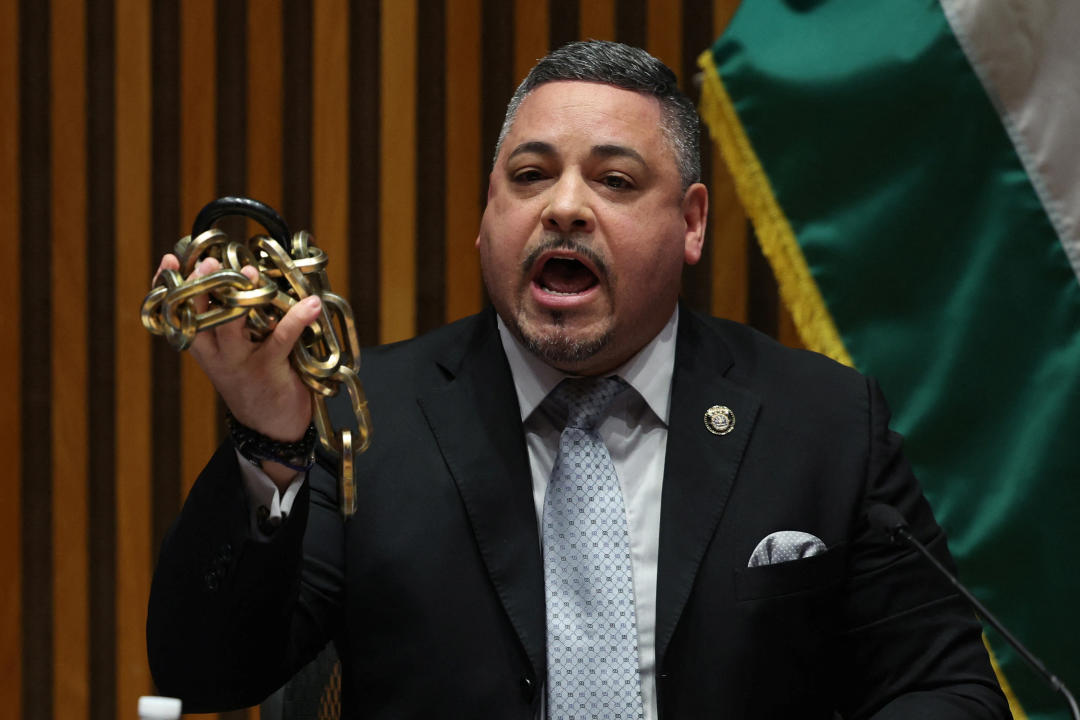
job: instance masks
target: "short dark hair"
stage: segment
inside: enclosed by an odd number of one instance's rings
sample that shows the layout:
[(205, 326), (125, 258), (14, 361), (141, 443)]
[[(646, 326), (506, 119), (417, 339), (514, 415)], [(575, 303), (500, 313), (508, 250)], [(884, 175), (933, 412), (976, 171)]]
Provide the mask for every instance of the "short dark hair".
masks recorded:
[(662, 130), (673, 150), (684, 190), (691, 184), (700, 180), (700, 118), (692, 101), (679, 90), (675, 73), (662, 62), (642, 49), (615, 42), (590, 40), (567, 43), (539, 60), (519, 86), (510, 100), (495, 149), (495, 161), (524, 98), (541, 84), (558, 81), (581, 81), (602, 83), (656, 97), (660, 102), (662, 113)]

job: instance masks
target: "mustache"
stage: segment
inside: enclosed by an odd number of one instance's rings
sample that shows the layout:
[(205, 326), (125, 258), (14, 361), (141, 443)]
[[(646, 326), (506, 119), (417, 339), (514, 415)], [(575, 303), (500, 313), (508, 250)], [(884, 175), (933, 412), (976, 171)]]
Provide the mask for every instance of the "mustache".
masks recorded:
[(522, 271), (527, 274), (535, 264), (539, 257), (545, 253), (554, 250), (568, 250), (588, 260), (597, 270), (601, 275), (608, 276), (608, 264), (604, 257), (578, 235), (565, 235), (551, 232), (542, 236), (538, 244), (528, 255), (522, 263)]

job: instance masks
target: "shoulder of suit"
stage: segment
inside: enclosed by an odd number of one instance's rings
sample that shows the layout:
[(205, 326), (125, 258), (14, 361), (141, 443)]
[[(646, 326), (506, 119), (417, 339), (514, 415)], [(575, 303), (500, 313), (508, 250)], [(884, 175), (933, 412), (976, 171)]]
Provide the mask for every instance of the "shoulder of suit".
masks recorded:
[(686, 314), (688, 321), (697, 323), (705, 334), (724, 344), (733, 361), (727, 375), (732, 380), (753, 386), (766, 386), (775, 390), (797, 388), (803, 391), (817, 385), (821, 390), (864, 389), (867, 379), (856, 370), (813, 351), (788, 347), (760, 331), (738, 322), (691, 312)]
[(398, 376), (430, 371), (434, 363), (464, 352), (481, 339), (496, 331), (494, 311), (489, 308), (481, 312), (458, 320), (412, 338), (397, 342), (363, 348), (361, 361), (362, 375), (372, 374)]

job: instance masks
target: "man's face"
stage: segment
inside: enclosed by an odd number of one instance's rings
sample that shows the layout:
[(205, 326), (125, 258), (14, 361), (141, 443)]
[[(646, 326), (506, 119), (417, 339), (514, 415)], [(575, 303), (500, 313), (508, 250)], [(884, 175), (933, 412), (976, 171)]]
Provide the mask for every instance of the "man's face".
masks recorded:
[(674, 152), (661, 130), (661, 106), (656, 98), (602, 84), (566, 81), (543, 84), (523, 99), (491, 175), (487, 203), (477, 241), (485, 284), (499, 316), (525, 345), (552, 366), (576, 374), (599, 374), (611, 371), (647, 344), (667, 321), (676, 305), (683, 265), (700, 259), (708, 197), (704, 185), (694, 184), (683, 194)]

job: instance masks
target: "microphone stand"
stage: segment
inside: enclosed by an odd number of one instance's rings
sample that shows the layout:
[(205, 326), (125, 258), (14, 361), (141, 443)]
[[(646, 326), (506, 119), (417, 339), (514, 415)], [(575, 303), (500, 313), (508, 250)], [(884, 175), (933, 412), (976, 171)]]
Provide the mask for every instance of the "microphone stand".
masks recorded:
[(1074, 696), (1061, 680), (1049, 671), (1043, 663), (1024, 646), (1022, 642), (1006, 629), (1002, 623), (936, 558), (928, 550), (909, 530), (906, 522), (896, 509), (889, 506), (877, 506), (870, 511), (879, 516), (871, 521), (882, 527), (894, 540), (898, 535), (919, 551), (953, 586), (975, 609), (983, 619), (1002, 635), (1007, 642), (1019, 653), (1021, 657), (1045, 679), (1053, 689), (1065, 697), (1074, 720), (1080, 720), (1080, 709)]

